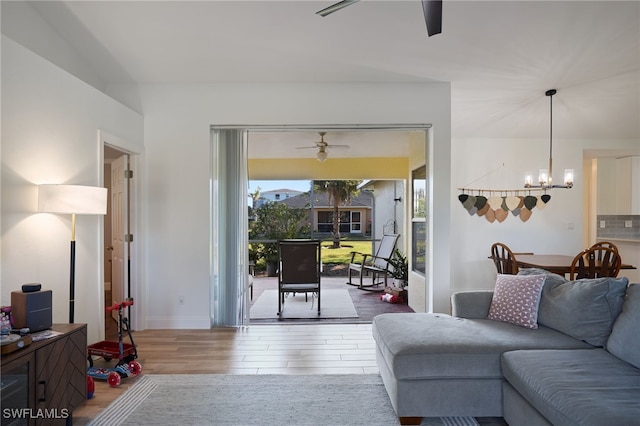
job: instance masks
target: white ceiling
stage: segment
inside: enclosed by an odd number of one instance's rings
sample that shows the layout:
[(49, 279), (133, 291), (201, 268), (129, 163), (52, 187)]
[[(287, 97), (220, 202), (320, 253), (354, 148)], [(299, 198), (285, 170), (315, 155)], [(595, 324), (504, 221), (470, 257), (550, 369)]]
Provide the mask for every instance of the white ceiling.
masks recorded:
[[(47, 23), (83, 57), (108, 90), (112, 85), (146, 83), (288, 82), (452, 82), (452, 136), (458, 138), (503, 137), (507, 138), (548, 137), (549, 99), (543, 95), (548, 88), (559, 90), (554, 99), (554, 137), (597, 138), (640, 138), (640, 3), (636, 1), (531, 1), (443, 1), (443, 34), (427, 38), (420, 0), (362, 1), (324, 18), (314, 14), (334, 1), (260, 1), (50, 1), (29, 3)], [(6, 2), (3, 2), (3, 32), (29, 43), (29, 37), (4, 21)]]

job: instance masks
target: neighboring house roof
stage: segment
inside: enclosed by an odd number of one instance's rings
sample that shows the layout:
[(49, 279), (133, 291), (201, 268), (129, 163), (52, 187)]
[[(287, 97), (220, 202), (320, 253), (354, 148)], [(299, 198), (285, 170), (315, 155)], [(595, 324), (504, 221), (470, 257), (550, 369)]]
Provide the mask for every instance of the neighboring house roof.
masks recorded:
[[(349, 203), (343, 203), (340, 207), (355, 207), (371, 209), (373, 204), (373, 194), (366, 191), (362, 191), (357, 195), (352, 197)], [(290, 207), (303, 208), (310, 208), (311, 203), (310, 200), (310, 194), (308, 192), (280, 201)], [(334, 206), (328, 202), (328, 194), (323, 192), (316, 192), (314, 195), (314, 208), (331, 208)]]
[(255, 203), (255, 206), (259, 206), (267, 202), (280, 202), (295, 196), (303, 193), (302, 191), (294, 190), (284, 188), (280, 189), (265, 191), (260, 193), (258, 198)]
[(360, 189), (360, 190), (372, 188), (376, 181), (374, 180), (364, 180), (358, 185), (358, 189)]
[(261, 194), (282, 193), (297, 194), (303, 193), (302, 192), (302, 191), (283, 188), (282, 189), (278, 189), (263, 191), (261, 191)]

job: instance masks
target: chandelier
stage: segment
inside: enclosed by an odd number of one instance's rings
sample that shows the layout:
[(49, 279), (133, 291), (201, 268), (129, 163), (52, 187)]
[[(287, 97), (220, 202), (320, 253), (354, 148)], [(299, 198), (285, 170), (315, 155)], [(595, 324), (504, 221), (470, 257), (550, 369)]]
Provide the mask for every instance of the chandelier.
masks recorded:
[(533, 178), (530, 174), (525, 177), (525, 181), (524, 188), (562, 188), (569, 189), (573, 187), (574, 171), (573, 169), (564, 169), (564, 184), (560, 185), (553, 185), (553, 179), (552, 168), (553, 162), (552, 158), (553, 142), (553, 97), (557, 92), (556, 88), (545, 91), (545, 95), (549, 97), (550, 101), (550, 117), (549, 124), (550, 122), (549, 141), (549, 158), (548, 169), (540, 169), (538, 177), (538, 185), (533, 185)]
[[(552, 171), (553, 161), (552, 157), (553, 143), (552, 133), (553, 129), (553, 111), (552, 106), (553, 96), (557, 93), (557, 89), (549, 89), (544, 94), (550, 98), (549, 162), (547, 169), (540, 169), (537, 184), (534, 184), (531, 174), (525, 177), (524, 189), (484, 189), (462, 187), (457, 189), (463, 192), (457, 198), (470, 215), (484, 216), (490, 223), (496, 221), (501, 222), (505, 220), (510, 212), (525, 222), (531, 217), (532, 212), (535, 208), (542, 210), (551, 199), (551, 195), (547, 193), (547, 189), (562, 188), (568, 189), (573, 187), (574, 169), (564, 169), (564, 184), (553, 184)], [(541, 195), (532, 195), (538, 191)]]

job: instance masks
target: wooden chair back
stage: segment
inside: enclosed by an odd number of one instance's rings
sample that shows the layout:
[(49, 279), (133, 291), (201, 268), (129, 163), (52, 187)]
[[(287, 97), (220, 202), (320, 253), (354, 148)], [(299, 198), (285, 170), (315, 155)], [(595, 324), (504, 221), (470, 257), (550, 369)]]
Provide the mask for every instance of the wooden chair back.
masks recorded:
[[(610, 248), (618, 252), (618, 248), (617, 247), (614, 243), (607, 241), (602, 241), (594, 243), (591, 247), (592, 248), (601, 247)], [(598, 251), (597, 255), (602, 256), (603, 252)], [(598, 257), (598, 260), (602, 260), (601, 257)]]
[(514, 254), (506, 244), (498, 242), (491, 245), (491, 256), (496, 268), (498, 274), (510, 274), (514, 275), (518, 274), (519, 268)]
[(570, 280), (585, 278), (617, 277), (621, 267), (621, 258), (617, 250), (613, 248), (600, 245), (595, 245), (576, 255), (572, 262), (570, 273)]

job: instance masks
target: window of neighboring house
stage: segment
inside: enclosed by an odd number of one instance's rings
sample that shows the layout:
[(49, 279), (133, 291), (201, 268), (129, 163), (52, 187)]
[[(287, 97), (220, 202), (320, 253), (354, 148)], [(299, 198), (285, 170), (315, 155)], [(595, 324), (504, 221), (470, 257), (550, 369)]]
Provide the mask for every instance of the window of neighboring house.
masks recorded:
[(426, 165), (412, 171), (412, 254), (412, 270), (425, 276), (426, 268)]
[(280, 200), (280, 194), (275, 194), (275, 200)]
[[(333, 211), (318, 211), (317, 216), (317, 220), (318, 232), (329, 233), (333, 231)], [(340, 211), (340, 233), (351, 233), (351, 211)]]

